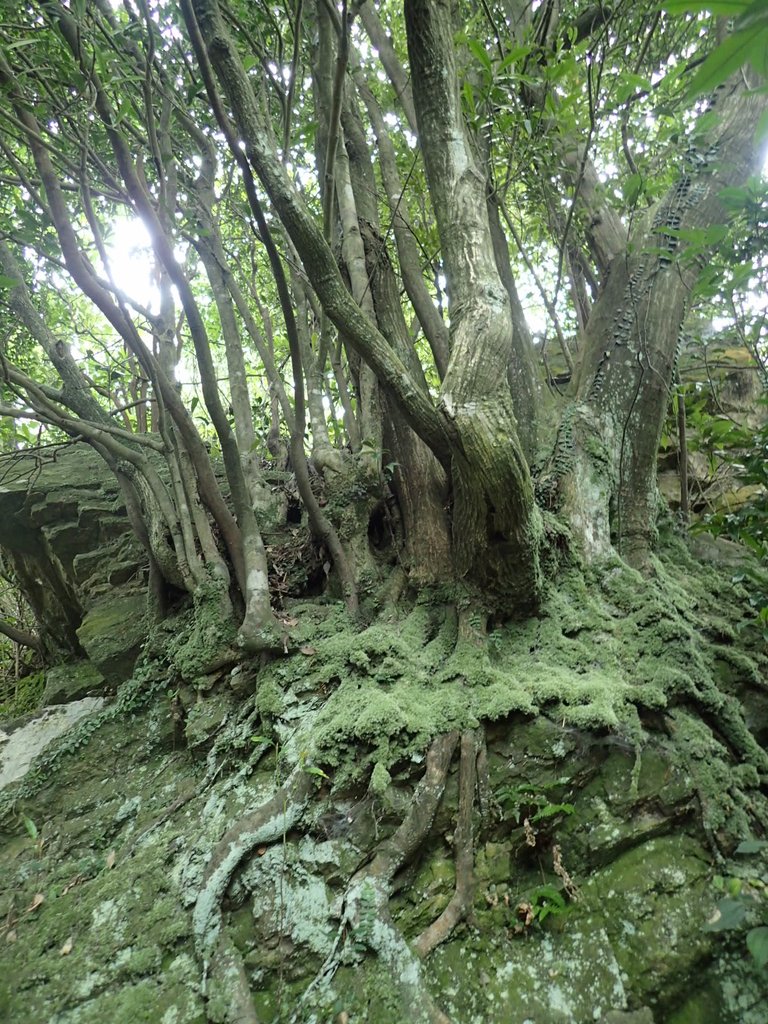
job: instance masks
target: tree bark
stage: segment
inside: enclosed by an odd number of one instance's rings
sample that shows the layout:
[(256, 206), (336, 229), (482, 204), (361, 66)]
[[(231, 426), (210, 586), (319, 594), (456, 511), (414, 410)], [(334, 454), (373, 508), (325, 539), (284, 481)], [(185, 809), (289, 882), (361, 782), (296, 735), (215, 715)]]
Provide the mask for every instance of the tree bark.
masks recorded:
[(612, 259), (604, 288), (587, 324), (585, 349), (577, 384), (579, 410), (573, 420), (588, 428), (573, 437), (576, 461), (566, 486), (570, 511), (589, 506), (586, 487), (601, 495), (601, 511), (595, 513), (591, 524), (579, 517), (576, 538), (588, 558), (605, 552), (610, 546), (609, 530), (621, 555), (639, 568), (645, 565), (655, 540), (657, 511), (656, 460), (664, 420), (669, 404), (681, 330), (691, 295), (708, 254), (706, 246), (694, 251), (679, 233), (726, 223), (726, 212), (718, 196), (723, 187), (743, 184), (758, 167), (752, 127), (768, 104), (768, 95), (749, 88), (741, 72), (718, 91), (711, 103), (718, 116), (715, 125), (699, 135), (693, 129), (679, 180), (663, 200), (646, 213), (633, 233), (625, 253)]
[[(452, 427), (453, 539), (458, 572), (473, 578), (512, 607), (535, 604), (540, 586), (539, 562), (540, 520), (534, 501), (530, 473), (519, 435), (517, 415), (530, 417), (532, 379), (531, 354), (523, 339), (513, 329), (509, 296), (498, 274), (486, 204), (486, 176), (478, 167), (464, 126), (454, 54), (450, 3), (406, 0), (405, 15), (419, 135), (448, 283), (451, 323), (451, 357), (439, 397), (441, 411)], [(521, 368), (512, 391), (507, 375), (510, 362)]]

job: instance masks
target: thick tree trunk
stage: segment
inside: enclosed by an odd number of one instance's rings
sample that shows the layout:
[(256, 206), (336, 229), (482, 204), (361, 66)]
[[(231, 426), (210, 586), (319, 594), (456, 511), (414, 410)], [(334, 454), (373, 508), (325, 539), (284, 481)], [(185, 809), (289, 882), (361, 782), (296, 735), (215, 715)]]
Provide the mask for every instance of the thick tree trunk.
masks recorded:
[(446, 269), (451, 317), (451, 359), (440, 390), (440, 409), (451, 426), (454, 551), (458, 572), (479, 581), (489, 594), (497, 594), (514, 607), (536, 602), (540, 584), (538, 561), (540, 523), (517, 420), (532, 423), (533, 371), (528, 337), (514, 331), (509, 295), (498, 273), (486, 203), (486, 177), (478, 167), (465, 128), (454, 56), (450, 3), (408, 0), (404, 7), (420, 141)]
[(750, 90), (741, 74), (719, 90), (711, 103), (718, 117), (714, 126), (697, 136), (694, 128), (678, 181), (663, 201), (646, 213), (631, 236), (625, 253), (612, 259), (608, 267), (606, 284), (587, 325), (585, 350), (578, 378), (576, 406), (561, 430), (560, 445), (569, 449), (570, 464), (562, 485), (575, 539), (588, 559), (606, 553), (613, 539), (622, 557), (642, 568), (655, 541), (657, 512), (656, 465), (659, 442), (670, 399), (680, 337), (690, 297), (710, 250), (685, 242), (685, 232), (726, 223), (727, 216), (718, 194), (727, 186), (743, 185), (758, 166), (752, 129), (768, 100), (759, 90)]

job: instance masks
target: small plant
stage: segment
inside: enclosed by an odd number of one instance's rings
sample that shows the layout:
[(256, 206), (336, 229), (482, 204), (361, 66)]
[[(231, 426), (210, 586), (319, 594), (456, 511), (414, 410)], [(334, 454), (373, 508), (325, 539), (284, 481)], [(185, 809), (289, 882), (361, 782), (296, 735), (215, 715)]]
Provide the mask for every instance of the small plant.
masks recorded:
[(539, 886), (530, 893), (527, 899), (520, 901), (516, 908), (517, 917), (520, 923), (516, 930), (522, 931), (531, 927), (535, 924), (542, 924), (549, 916), (562, 916), (568, 913), (570, 909), (563, 894), (555, 885), (547, 883)]
[[(733, 931), (744, 932), (746, 926), (754, 924), (746, 930), (746, 946), (759, 968), (764, 969), (768, 964), (768, 886), (763, 880), (751, 878), (747, 881), (737, 877), (715, 876), (713, 883), (715, 889), (724, 894), (717, 902), (713, 913), (703, 929), (710, 932)], [(747, 855), (758, 853), (768, 847), (768, 842), (759, 840), (746, 840), (736, 848), (736, 854)], [(752, 923), (760, 920), (759, 924)]]
[[(579, 901), (579, 890), (563, 864), (561, 849), (555, 844), (552, 848), (553, 868), (558, 877), (560, 884), (544, 881), (544, 871), (539, 860), (539, 865), (542, 872), (542, 884), (530, 891), (515, 907), (516, 921), (513, 927), (513, 934), (520, 934), (536, 924), (541, 925), (550, 916), (561, 917), (570, 912), (572, 903)], [(526, 818), (526, 836), (530, 827)]]
[(307, 763), (309, 755), (308, 751), (302, 751), (300, 755), (300, 763), (303, 771), (308, 774), (330, 781), (330, 778), (328, 774), (318, 766)]
[(567, 783), (568, 779), (560, 779), (550, 784), (544, 785), (535, 789), (529, 785), (503, 786), (496, 791), (496, 799), (506, 817), (515, 820), (521, 824), (526, 820), (531, 824), (560, 815), (571, 815), (574, 811), (574, 806), (569, 803), (552, 802), (544, 791), (553, 788), (563, 786)]
[(37, 856), (41, 857), (45, 841), (34, 821), (25, 812), (20, 812), (19, 816), (26, 832), (30, 839), (34, 844), (34, 848)]

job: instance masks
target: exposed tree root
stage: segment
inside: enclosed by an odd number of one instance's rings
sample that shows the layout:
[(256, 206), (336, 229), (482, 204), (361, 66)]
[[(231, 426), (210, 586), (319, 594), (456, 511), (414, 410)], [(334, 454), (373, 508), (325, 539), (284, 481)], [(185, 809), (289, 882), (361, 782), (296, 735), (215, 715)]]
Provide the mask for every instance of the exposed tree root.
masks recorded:
[(407, 1019), (414, 1024), (450, 1024), (449, 1018), (436, 1006), (425, 986), (419, 962), (402, 934), (392, 921), (388, 908), (391, 886), (388, 879), (367, 875), (350, 886), (347, 893), (346, 920), (357, 938), (365, 942), (377, 955), (399, 987), (403, 1012), (408, 1014)]
[(242, 958), (227, 933), (226, 927), (222, 925), (222, 929), (218, 944), (211, 961), (211, 978), (219, 984), (221, 992), (209, 1002), (208, 1019), (214, 1021), (225, 1021), (229, 1024), (260, 1024), (259, 1018), (254, 1007), (250, 987)]
[(478, 732), (476, 764), (478, 801), (480, 816), (481, 829), (486, 828), (490, 825), (493, 813), (492, 802), (493, 804), (488, 765), (486, 733), (482, 727)]
[(456, 883), (454, 895), (438, 918), (421, 933), (414, 945), (417, 955), (423, 959), (438, 945), (448, 939), (456, 926), (471, 912), (473, 893), (474, 846), (473, 841), (472, 816), (477, 778), (477, 757), (478, 745), (476, 733), (466, 729), (461, 736), (461, 750), (458, 815), (454, 838), (454, 845), (456, 868)]
[(408, 1007), (408, 1017), (415, 1024), (449, 1024), (448, 1019), (435, 1005), (424, 984), (419, 964), (404, 938), (391, 920), (388, 907), (392, 878), (414, 855), (430, 830), (445, 787), (448, 771), (458, 739), (458, 734), (453, 732), (434, 739), (427, 756), (425, 773), (417, 788), (410, 808), (402, 823), (391, 838), (380, 844), (372, 862), (354, 876), (347, 890), (345, 921), (358, 939), (363, 941), (376, 953), (398, 982), (404, 1007)]
[(433, 741), (427, 754), (425, 772), (415, 791), (409, 810), (400, 826), (392, 836), (380, 844), (372, 861), (353, 877), (351, 884), (359, 883), (363, 877), (379, 878), (389, 882), (397, 871), (410, 861), (429, 832), (444, 790), (449, 766), (458, 741), (458, 732), (445, 733)]
[[(450, 1024), (450, 1020), (435, 1004), (426, 988), (418, 959), (391, 918), (389, 908), (393, 877), (415, 854), (430, 831), (445, 787), (448, 771), (458, 740), (458, 733), (452, 732), (434, 739), (427, 755), (425, 773), (415, 791), (409, 811), (394, 834), (379, 845), (371, 862), (359, 870), (352, 878), (347, 889), (340, 933), (347, 932), (375, 952), (399, 987), (403, 1010), (402, 1018), (412, 1024)], [(330, 979), (339, 965), (336, 945), (307, 994), (317, 982)]]
[(205, 871), (201, 888), (193, 912), (194, 940), (208, 977), (209, 1019), (236, 1024), (258, 1024), (250, 989), (241, 956), (230, 939), (221, 912), (221, 901), (235, 871), (244, 858), (258, 845), (274, 841), (282, 836), (299, 821), (314, 789), (314, 778), (299, 764), (285, 782), (270, 799), (231, 827), (217, 845)]

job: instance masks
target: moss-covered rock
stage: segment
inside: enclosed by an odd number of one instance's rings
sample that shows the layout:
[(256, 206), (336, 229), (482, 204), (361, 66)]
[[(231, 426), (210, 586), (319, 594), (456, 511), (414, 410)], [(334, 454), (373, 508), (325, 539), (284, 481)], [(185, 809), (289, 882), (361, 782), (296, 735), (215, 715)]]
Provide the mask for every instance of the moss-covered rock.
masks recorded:
[(87, 613), (77, 631), (78, 638), (89, 658), (105, 679), (112, 683), (121, 682), (129, 678), (148, 635), (146, 599), (143, 594), (122, 594), (118, 592), (104, 598)]
[(218, 693), (206, 699), (197, 700), (187, 711), (184, 733), (190, 748), (197, 748), (209, 745), (222, 725), (228, 714), (232, 709), (232, 701), (230, 695)]
[(131, 528), (118, 482), (97, 453), (85, 445), (61, 446), (17, 460), (4, 477), (0, 494), (0, 544), (7, 559), (14, 568), (21, 587), (34, 612), (48, 662), (82, 656), (83, 651), (76, 634), (84, 613), (96, 602), (119, 593), (142, 593), (147, 570), (147, 556)]
[(98, 668), (90, 661), (82, 660), (81, 661), (54, 666), (47, 670), (45, 676), (45, 687), (41, 699), (44, 706), (77, 700), (103, 688), (105, 680)]

